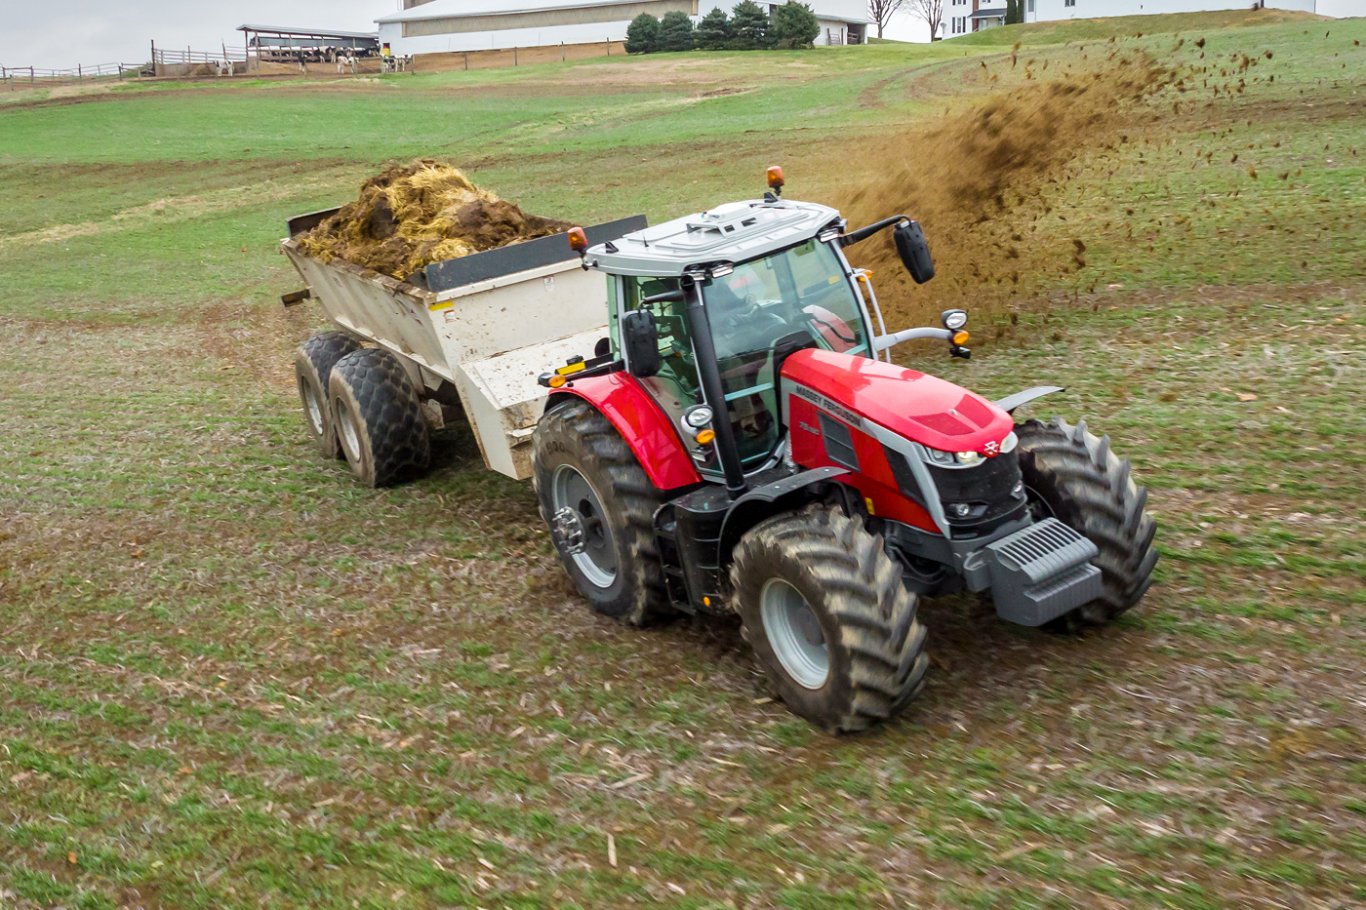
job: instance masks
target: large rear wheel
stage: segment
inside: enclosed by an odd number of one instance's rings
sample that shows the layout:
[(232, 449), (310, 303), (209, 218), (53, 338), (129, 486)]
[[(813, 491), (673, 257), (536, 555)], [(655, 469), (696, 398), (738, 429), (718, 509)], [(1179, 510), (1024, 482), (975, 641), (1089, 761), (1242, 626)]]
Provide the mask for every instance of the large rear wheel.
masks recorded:
[(748, 531), (736, 547), (730, 577), (745, 634), (784, 702), (796, 713), (832, 732), (856, 732), (898, 714), (921, 690), (927, 663), (924, 628), (917, 619), (917, 596), (902, 583), (902, 568), (885, 553), (881, 540), (837, 508), (816, 506), (771, 518)]
[(1056, 417), (1047, 423), (1033, 420), (1017, 426), (1019, 461), (1030, 507), (1036, 518), (1054, 517), (1093, 542), (1100, 552), (1093, 562), (1100, 570), (1104, 587), (1102, 596), (1053, 621), (1045, 627), (1055, 631), (1071, 631), (1083, 625), (1107, 623), (1135, 605), (1149, 588), (1158, 555), (1153, 543), (1157, 525), (1145, 510), (1147, 492), (1131, 478), (1129, 461), (1113, 454), (1108, 437), (1099, 438), (1087, 431), (1084, 421), (1074, 426)]
[(576, 587), (597, 612), (636, 626), (645, 626), (671, 613), (653, 527), (653, 516), (663, 499), (612, 424), (587, 402), (577, 399), (552, 407), (540, 420), (534, 437), (533, 480), (542, 513), (562, 562)]
[(296, 352), (295, 363), (296, 380), (308, 432), (322, 455), (327, 458), (341, 458), (342, 454), (328, 403), (328, 384), (331, 372), (337, 362), (361, 347), (358, 341), (346, 333), (334, 331), (316, 334), (300, 345)]

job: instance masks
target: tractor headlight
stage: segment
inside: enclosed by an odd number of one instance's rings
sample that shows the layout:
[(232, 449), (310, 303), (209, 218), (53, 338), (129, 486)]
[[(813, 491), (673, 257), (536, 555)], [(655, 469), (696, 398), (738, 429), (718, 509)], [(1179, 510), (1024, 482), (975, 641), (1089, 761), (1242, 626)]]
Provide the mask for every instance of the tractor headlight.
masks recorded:
[(950, 516), (961, 519), (969, 517), (971, 513), (971, 504), (965, 502), (947, 503), (947, 511)]
[(951, 309), (942, 312), (941, 317), (944, 327), (952, 332), (956, 332), (962, 329), (968, 323), (968, 315), (966, 311), (961, 309)]
[(926, 449), (927, 454), (932, 461), (938, 464), (951, 465), (955, 464), (955, 456), (950, 452), (934, 449)]
[(697, 430), (707, 426), (712, 422), (714, 415), (712, 409), (706, 405), (698, 405), (688, 410), (682, 417), (683, 422), (688, 429)]
[(978, 453), (974, 451), (956, 452), (956, 457), (959, 463), (965, 465), (971, 465), (975, 464), (981, 460), (982, 456)]

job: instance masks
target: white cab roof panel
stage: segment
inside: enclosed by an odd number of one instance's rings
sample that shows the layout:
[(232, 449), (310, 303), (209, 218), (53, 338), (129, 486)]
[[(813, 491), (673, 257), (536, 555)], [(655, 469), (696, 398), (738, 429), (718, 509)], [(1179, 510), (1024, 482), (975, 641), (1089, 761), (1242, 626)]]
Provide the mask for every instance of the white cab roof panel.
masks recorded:
[(616, 251), (610, 252), (606, 243), (590, 247), (586, 257), (590, 266), (609, 273), (653, 277), (676, 277), (693, 267), (711, 263), (747, 261), (805, 241), (840, 219), (839, 211), (823, 205), (792, 201), (769, 202), (758, 200), (726, 204), (702, 213), (687, 216), (628, 234), (612, 243)]

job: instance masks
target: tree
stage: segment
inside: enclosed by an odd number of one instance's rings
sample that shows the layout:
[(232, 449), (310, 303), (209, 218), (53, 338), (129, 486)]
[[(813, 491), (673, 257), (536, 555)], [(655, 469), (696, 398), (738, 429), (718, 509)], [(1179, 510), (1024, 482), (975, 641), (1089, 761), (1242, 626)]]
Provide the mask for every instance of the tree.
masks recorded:
[(696, 28), (695, 41), (697, 47), (706, 50), (721, 50), (729, 47), (734, 37), (732, 27), (727, 14), (719, 7), (714, 9), (701, 19)]
[(1022, 0), (1007, 0), (1006, 5), (1006, 14), (1004, 20), (1004, 25), (1018, 24), (1023, 22), (1023, 4)]
[(883, 37), (884, 28), (888, 25), (892, 18), (897, 12), (901, 11), (907, 0), (869, 0), (869, 14), (877, 26), (877, 37)]
[(660, 21), (648, 13), (642, 13), (633, 20), (628, 27), (625, 48), (628, 54), (645, 53), (655, 52), (660, 49)]
[(788, 49), (810, 47), (820, 33), (820, 26), (811, 8), (807, 5), (796, 0), (789, 1), (773, 10), (770, 37), (775, 47)]
[(768, 15), (752, 0), (740, 0), (732, 10), (733, 48), (743, 50), (764, 48), (768, 46), (768, 33), (770, 22)]
[(914, 17), (924, 20), (929, 27), (932, 41), (940, 38), (939, 32), (942, 21), (943, 0), (909, 0), (909, 11)]
[(695, 44), (693, 23), (691, 18), (687, 13), (680, 11), (670, 11), (663, 16), (660, 22), (660, 49), (666, 51), (688, 51), (694, 49)]

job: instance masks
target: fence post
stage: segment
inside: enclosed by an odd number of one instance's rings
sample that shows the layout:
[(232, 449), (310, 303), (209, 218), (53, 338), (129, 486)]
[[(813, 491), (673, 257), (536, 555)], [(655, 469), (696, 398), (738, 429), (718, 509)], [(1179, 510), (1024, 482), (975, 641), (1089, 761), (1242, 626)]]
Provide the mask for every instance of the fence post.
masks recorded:
[(29, 68), (30, 74), (30, 81), (31, 85), (35, 83), (36, 79), (34, 69), (31, 65)]
[(468, 65), (469, 61), (468, 52), (463, 53), (464, 71), (468, 71), (469, 67)]
[(77, 71), (78, 69), (78, 81), (83, 80), (83, 69), (81, 64), (78, 64)]
[(514, 46), (513, 51), (514, 49), (514, 67), (518, 66), (518, 49)]

